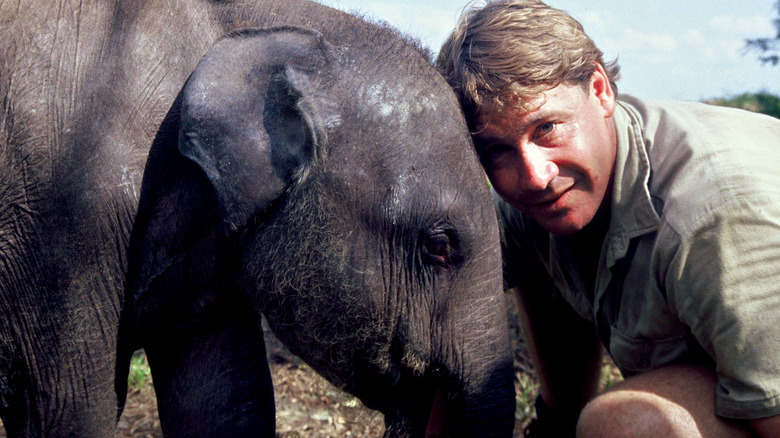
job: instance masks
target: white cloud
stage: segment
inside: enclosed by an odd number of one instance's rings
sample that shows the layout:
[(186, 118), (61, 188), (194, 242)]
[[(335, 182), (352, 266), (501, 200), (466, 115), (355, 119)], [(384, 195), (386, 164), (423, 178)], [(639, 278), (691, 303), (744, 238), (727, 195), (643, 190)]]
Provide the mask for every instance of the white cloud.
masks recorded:
[(609, 18), (612, 18), (600, 12), (592, 11), (587, 11), (580, 20), (586, 32), (590, 35), (596, 33), (603, 33), (605, 29), (608, 29), (611, 25)]
[(706, 46), (708, 40), (704, 33), (696, 29), (688, 29), (683, 35), (681, 41), (686, 45), (690, 47), (699, 48)]
[(597, 42), (605, 53), (605, 59), (611, 59), (617, 55), (621, 65), (631, 64), (638, 67), (640, 66), (655, 67), (672, 64), (674, 59), (679, 56), (678, 43), (672, 34), (664, 33), (645, 33), (626, 28), (621, 30), (620, 33), (606, 39), (606, 45)]
[(680, 48), (676, 57), (691, 66), (695, 66), (696, 71), (709, 71), (716, 74), (730, 68), (726, 63), (739, 64), (745, 63), (744, 52), (745, 39), (752, 35), (764, 33), (771, 34), (766, 17), (759, 15), (744, 16), (726, 15), (719, 15), (699, 23), (699, 27), (686, 28), (679, 37)]
[(770, 21), (766, 15), (754, 14), (755, 15), (745, 16), (721, 15), (711, 18), (708, 23), (709, 29), (716, 34), (735, 36), (740, 38), (744, 38), (754, 36), (769, 36), (773, 35), (775, 31)]
[(675, 38), (672, 34), (664, 33), (653, 33), (641, 32), (631, 29), (626, 29), (624, 33), (625, 38), (624, 42), (624, 46), (630, 50), (641, 51), (646, 51), (648, 50), (656, 52), (671, 53), (675, 51), (677, 47), (677, 42)]

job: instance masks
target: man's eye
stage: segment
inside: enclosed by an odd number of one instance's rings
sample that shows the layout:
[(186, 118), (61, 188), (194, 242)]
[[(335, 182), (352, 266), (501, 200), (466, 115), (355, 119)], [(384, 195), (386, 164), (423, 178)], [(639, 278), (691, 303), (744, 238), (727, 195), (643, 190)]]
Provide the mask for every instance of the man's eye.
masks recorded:
[(535, 133), (535, 137), (537, 138), (541, 137), (550, 133), (554, 130), (556, 123), (552, 122), (544, 122), (538, 126)]

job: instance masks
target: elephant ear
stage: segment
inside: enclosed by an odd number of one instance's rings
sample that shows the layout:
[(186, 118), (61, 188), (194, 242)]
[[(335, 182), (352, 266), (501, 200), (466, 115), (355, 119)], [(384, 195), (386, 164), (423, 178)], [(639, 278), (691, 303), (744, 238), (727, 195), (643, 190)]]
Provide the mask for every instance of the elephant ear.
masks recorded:
[(182, 93), (181, 120), (178, 143), (180, 152), (201, 168), (215, 189), (223, 224), (231, 231), (241, 228), (252, 214), (270, 208), (292, 182), (305, 178), (308, 170), (318, 158), (325, 140), (325, 127), (336, 118), (325, 96), (328, 85), (332, 80), (331, 55), (333, 51), (317, 32), (294, 26), (261, 30), (243, 30), (232, 33), (215, 44), (202, 59), (186, 84)]

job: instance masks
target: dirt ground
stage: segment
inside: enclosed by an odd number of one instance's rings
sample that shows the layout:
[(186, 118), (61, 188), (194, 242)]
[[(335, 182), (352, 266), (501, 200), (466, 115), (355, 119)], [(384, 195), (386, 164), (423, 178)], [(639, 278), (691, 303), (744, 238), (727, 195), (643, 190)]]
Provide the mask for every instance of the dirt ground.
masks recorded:
[[(322, 378), (308, 366), (290, 352), (270, 333), (265, 337), (275, 393), (277, 432), (277, 438), (332, 438), (343, 437), (348, 438), (381, 437), (384, 430), (384, 422), (382, 414), (367, 408), (356, 398), (339, 390)], [(129, 394), (126, 408), (119, 422), (115, 438), (162, 438), (153, 390), (150, 384)], [(533, 385), (533, 372), (526, 352), (519, 340), (520, 333), (518, 328), (512, 300), (508, 300), (508, 318), (516, 347), (516, 390), (519, 395), (529, 391), (528, 384)], [(515, 437), (521, 437), (523, 424), (532, 413), (531, 408), (520, 401), (518, 408)]]
[[(384, 430), (382, 415), (363, 406), (359, 400), (335, 388), (284, 348), (273, 335), (268, 335), (266, 340), (275, 393), (277, 416), (277, 438), (309, 437), (313, 438), (338, 437), (356, 438), (381, 436)], [(153, 387), (150, 381), (130, 392), (125, 410), (118, 424), (115, 438), (162, 438)], [(513, 300), (508, 300), (509, 306), (508, 317), (515, 347), (516, 390), (518, 402), (516, 417), (515, 437), (521, 437), (523, 425), (533, 413), (531, 404), (535, 393), (535, 380), (527, 353), (519, 339), (520, 334), (513, 306)], [(7, 437), (0, 426), (0, 438)]]
[[(316, 374), (313, 370), (293, 356), (290, 361), (277, 357), (271, 364), (271, 368), (275, 391), (277, 415), (277, 437), (282, 438), (313, 437), (374, 437), (381, 436), (384, 429), (382, 416), (366, 408), (356, 399), (338, 390)], [(129, 394), (127, 406), (118, 424), (115, 438), (161, 438), (162, 435), (156, 409), (156, 403), (151, 386)]]

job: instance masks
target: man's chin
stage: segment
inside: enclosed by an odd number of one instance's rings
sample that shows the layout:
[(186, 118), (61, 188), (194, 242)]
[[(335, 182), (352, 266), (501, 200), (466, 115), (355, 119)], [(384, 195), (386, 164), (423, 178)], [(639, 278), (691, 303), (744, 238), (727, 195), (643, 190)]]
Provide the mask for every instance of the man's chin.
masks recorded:
[(579, 227), (572, 225), (564, 225), (546, 226), (542, 226), (553, 235), (565, 237), (576, 233), (585, 227)]
[(554, 217), (546, 216), (536, 218), (538, 217), (531, 217), (546, 230), (552, 234), (559, 236), (567, 236), (579, 232), (590, 222), (571, 214), (566, 214)]

